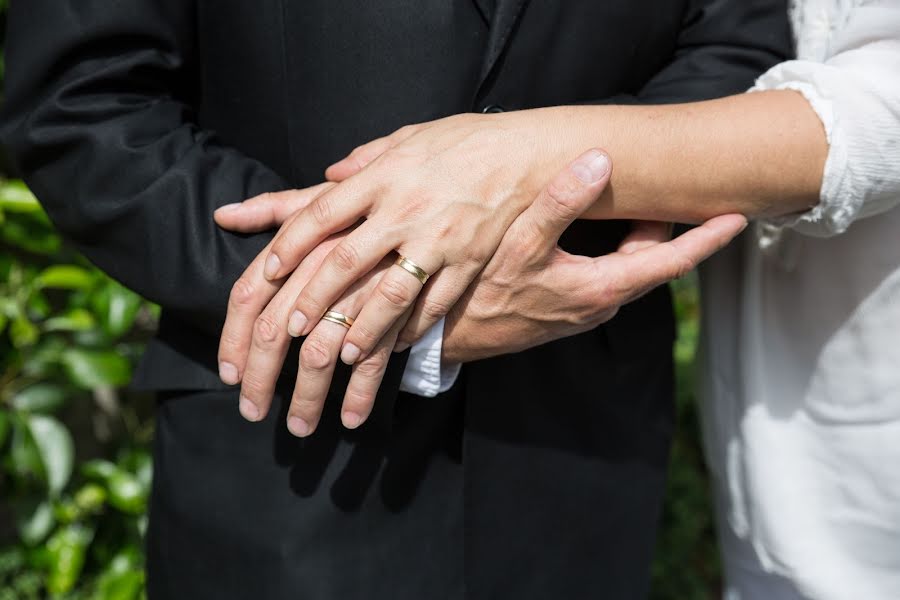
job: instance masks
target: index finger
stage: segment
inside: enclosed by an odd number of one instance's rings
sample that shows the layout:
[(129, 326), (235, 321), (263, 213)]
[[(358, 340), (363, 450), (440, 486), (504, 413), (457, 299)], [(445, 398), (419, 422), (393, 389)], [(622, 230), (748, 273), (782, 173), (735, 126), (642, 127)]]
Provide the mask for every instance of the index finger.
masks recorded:
[(618, 253), (597, 259), (599, 265), (602, 260), (615, 259), (618, 263), (618, 268), (623, 282), (622, 289), (628, 299), (638, 296), (657, 286), (685, 275), (703, 261), (723, 248), (747, 227), (747, 220), (743, 215), (730, 214), (716, 217), (670, 241), (654, 245), (629, 254)]

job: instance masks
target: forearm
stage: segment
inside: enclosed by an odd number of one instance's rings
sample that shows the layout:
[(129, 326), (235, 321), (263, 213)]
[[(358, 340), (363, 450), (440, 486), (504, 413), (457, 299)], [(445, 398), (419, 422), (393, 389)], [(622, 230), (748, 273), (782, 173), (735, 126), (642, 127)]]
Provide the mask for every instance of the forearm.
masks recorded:
[(192, 2), (147, 0), (105, 7), (47, 0), (33, 0), (11, 6), (5, 105), (0, 125), (4, 143), (59, 230), (92, 261), (115, 278), (200, 329), (216, 334), (221, 327), (230, 286), (272, 235), (238, 236), (222, 230), (212, 221), (215, 207), (263, 192), (285, 188), (286, 182), (264, 164), (215, 141), (213, 135), (194, 124), (189, 91), (197, 72), (192, 69)]
[(828, 148), (822, 124), (808, 103), (798, 92), (775, 91), (738, 95), (706, 102), (661, 106), (610, 106), (566, 107), (555, 109), (551, 117), (565, 129), (567, 151), (574, 155), (593, 145), (605, 148), (614, 160), (612, 185), (583, 217), (593, 219), (650, 219), (694, 223), (725, 213), (740, 213), (751, 217), (782, 215), (806, 210), (818, 201)]

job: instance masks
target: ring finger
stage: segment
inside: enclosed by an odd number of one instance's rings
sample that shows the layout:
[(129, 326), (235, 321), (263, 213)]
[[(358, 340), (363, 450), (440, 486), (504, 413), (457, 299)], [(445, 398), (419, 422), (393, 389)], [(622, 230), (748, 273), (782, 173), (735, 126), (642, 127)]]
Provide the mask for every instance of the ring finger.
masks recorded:
[[(317, 323), (304, 341), (301, 349), (296, 383), (287, 419), (287, 425), (290, 432), (299, 437), (305, 437), (311, 434), (318, 424), (326, 397), (331, 384), (334, 371), (348, 328), (347, 324), (340, 324), (332, 320), (322, 319)], [(388, 267), (388, 263), (383, 263), (363, 279), (356, 282), (349, 292), (325, 314), (339, 315), (338, 321), (349, 319), (349, 326), (353, 323), (353, 318), (360, 313), (360, 306), (370, 294), (369, 292)]]
[(423, 247), (408, 250), (400, 248), (399, 256), (382, 278), (369, 299), (362, 308), (355, 322), (348, 332), (341, 353), (341, 360), (347, 364), (354, 364), (371, 353), (379, 342), (415, 302), (429, 276), (438, 270), (441, 265), (435, 258), (428, 259), (429, 251)]

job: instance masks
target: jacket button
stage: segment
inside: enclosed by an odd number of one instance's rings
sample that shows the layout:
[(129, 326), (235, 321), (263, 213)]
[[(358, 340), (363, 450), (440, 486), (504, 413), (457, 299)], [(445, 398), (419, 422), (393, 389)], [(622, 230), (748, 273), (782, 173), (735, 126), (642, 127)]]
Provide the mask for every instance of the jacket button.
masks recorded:
[(485, 114), (498, 113), (502, 113), (506, 111), (503, 106), (496, 104), (489, 104), (483, 108), (481, 112)]

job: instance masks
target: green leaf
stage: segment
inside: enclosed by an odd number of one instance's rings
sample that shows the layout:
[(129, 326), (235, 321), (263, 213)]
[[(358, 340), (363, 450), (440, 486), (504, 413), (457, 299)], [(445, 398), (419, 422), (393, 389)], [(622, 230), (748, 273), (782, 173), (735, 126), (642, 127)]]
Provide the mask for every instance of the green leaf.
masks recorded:
[(38, 276), (36, 280), (39, 285), (44, 288), (66, 289), (73, 290), (86, 290), (91, 288), (96, 281), (95, 274), (84, 268), (74, 265), (53, 265), (43, 270)]
[(85, 526), (77, 524), (70, 524), (56, 532), (47, 542), (47, 547), (50, 557), (50, 568), (47, 576), (46, 585), (48, 591), (52, 594), (63, 594), (72, 590), (78, 581), (84, 564), (87, 549), (93, 537), (93, 531)]
[(104, 311), (105, 317), (105, 328), (108, 334), (117, 338), (130, 330), (141, 306), (142, 301), (139, 296), (115, 282), (111, 281), (105, 298), (106, 306)]
[(39, 290), (35, 289), (29, 296), (26, 303), (27, 311), (35, 320), (46, 318), (52, 312), (52, 307), (44, 294)]
[(146, 490), (139, 480), (134, 476), (129, 473), (120, 470), (108, 479), (109, 504), (125, 513), (137, 515), (144, 513), (146, 505)]
[(144, 577), (141, 567), (141, 554), (135, 546), (127, 546), (113, 557), (109, 562), (107, 567), (97, 580), (96, 595), (97, 600), (133, 600), (139, 597), (144, 585)]
[(67, 374), (73, 383), (85, 389), (92, 389), (103, 386), (121, 387), (127, 384), (131, 377), (131, 364), (126, 358), (113, 351), (95, 351), (74, 348), (64, 351), (61, 358)]
[(9, 180), (0, 185), (0, 209), (12, 213), (31, 213), (43, 211), (36, 198), (23, 182), (19, 180)]
[(55, 232), (34, 219), (23, 220), (8, 220), (0, 226), (0, 239), (13, 246), (36, 254), (52, 256), (59, 252), (62, 244), (61, 239)]
[(59, 336), (42, 337), (36, 346), (30, 349), (27, 353), (23, 368), (24, 374), (29, 377), (37, 379), (44, 379), (51, 375), (56, 376), (62, 354), (69, 344)]
[(13, 423), (13, 432), (9, 458), (13, 473), (24, 479), (30, 478), (37, 479), (43, 482), (45, 478), (45, 473), (39, 450), (29, 428), (22, 420), (17, 418)]
[(45, 499), (30, 499), (16, 507), (17, 517), (17, 526), (21, 540), (28, 546), (35, 546), (45, 539), (55, 524), (54, 514), (50, 502)]
[(87, 310), (80, 308), (76, 308), (68, 311), (62, 315), (49, 319), (42, 324), (45, 331), (84, 331), (92, 328), (96, 325), (93, 315)]
[(80, 510), (91, 513), (99, 511), (103, 506), (107, 499), (107, 492), (103, 487), (95, 483), (88, 483), (83, 486), (76, 492), (74, 500)]
[(16, 348), (23, 348), (33, 346), (39, 338), (39, 329), (31, 321), (21, 316), (14, 319), (11, 324), (9, 330), (11, 341)]
[(14, 408), (18, 410), (33, 413), (49, 413), (54, 411), (64, 404), (66, 397), (66, 393), (65, 389), (57, 385), (46, 383), (38, 383), (30, 386), (20, 391), (12, 398), (11, 403)]
[(142, 570), (134, 569), (121, 573), (117, 573), (102, 577), (98, 583), (96, 595), (97, 600), (134, 600), (139, 598), (144, 585), (145, 576)]
[(113, 463), (109, 461), (101, 459), (93, 459), (85, 462), (81, 464), (81, 472), (87, 478), (92, 480), (101, 482), (105, 484), (113, 475), (119, 471), (118, 467)]
[(66, 498), (55, 503), (53, 507), (55, 517), (58, 522), (64, 524), (68, 524), (81, 519), (83, 511), (77, 506), (73, 500)]
[(74, 445), (71, 435), (66, 427), (60, 422), (52, 417), (36, 414), (28, 415), (28, 425), (38, 449), (46, 473), (48, 487), (51, 494), (55, 496), (64, 489), (71, 476), (74, 462)]

